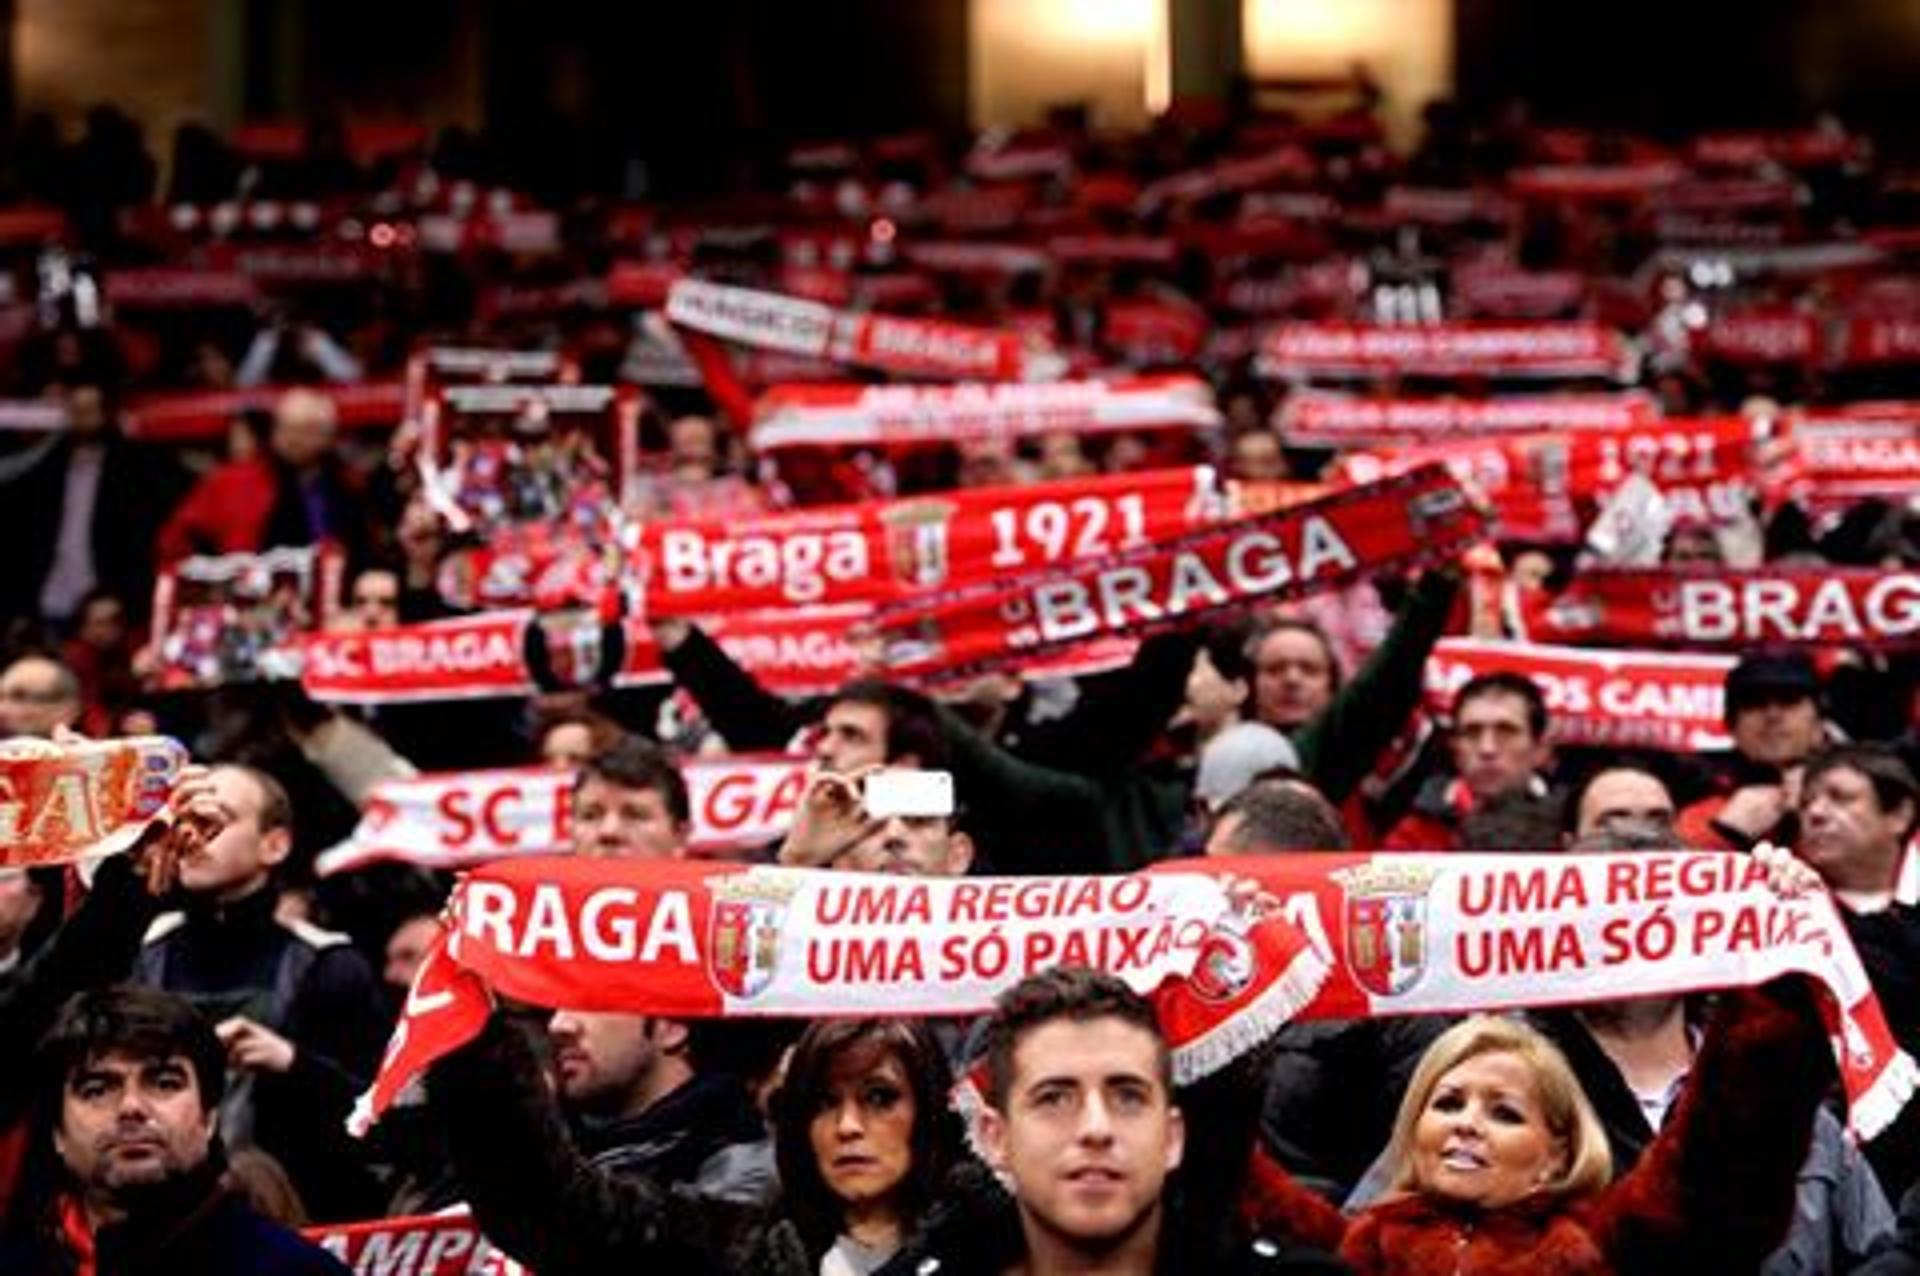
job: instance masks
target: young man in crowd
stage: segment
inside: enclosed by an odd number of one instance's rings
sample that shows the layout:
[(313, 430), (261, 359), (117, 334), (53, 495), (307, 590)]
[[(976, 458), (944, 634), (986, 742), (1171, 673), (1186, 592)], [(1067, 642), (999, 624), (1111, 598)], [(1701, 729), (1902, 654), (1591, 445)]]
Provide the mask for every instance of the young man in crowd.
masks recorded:
[(707, 1026), (647, 1016), (565, 1010), (554, 1012), (546, 1025), (557, 1094), (582, 1149), (594, 1166), (618, 1174), (643, 1174), (662, 1184), (687, 1184), (704, 1195), (747, 1203), (764, 1197), (774, 1182), (773, 1158), (765, 1127), (740, 1075), (702, 1057), (702, 1045), (713, 1048), (717, 1038)]
[(624, 738), (588, 757), (577, 773), (571, 800), (571, 829), (574, 854), (592, 858), (670, 859), (684, 856), (690, 817), (689, 797), (684, 778), (670, 757), (659, 746), (634, 738)]
[(214, 1023), (237, 1079), (222, 1102), (222, 1129), (233, 1147), (257, 1144), (282, 1162), (313, 1216), (329, 1220), (364, 1217), (380, 1203), (363, 1163), (361, 1149), (345, 1136), (343, 1123), (353, 1100), (370, 1080), (382, 1048), (387, 1016), (371, 967), (344, 936), (276, 915), (275, 873), (291, 851), (294, 814), (284, 788), (273, 777), (247, 766), (219, 766), (209, 775), (220, 831), (179, 867), (185, 907), (157, 918), (133, 968), (135, 981), (184, 997)]
[(1218, 1201), (1179, 1201), (1175, 1187), (1191, 1141), (1199, 1137), (1173, 1095), (1169, 1048), (1151, 1004), (1115, 977), (1082, 969), (1056, 968), (1028, 978), (1001, 996), (986, 1029), (987, 1104), (976, 1129), (987, 1160), (1011, 1187), (1019, 1227), (983, 1227), (963, 1209), (953, 1227), (932, 1229), (921, 1251), (896, 1258), (897, 1270), (952, 1272), (961, 1276), (1016, 1271), (1035, 1276), (1149, 1276), (1176, 1271), (1306, 1273), (1345, 1271), (1334, 1258), (1278, 1238), (1236, 1236)]
[(1391, 830), (1384, 843), (1384, 849), (1442, 851), (1462, 849), (1461, 823), (1478, 805), (1505, 794), (1529, 792), (1542, 796), (1547, 792), (1542, 772), (1552, 757), (1547, 739), (1548, 709), (1538, 686), (1524, 674), (1501, 671), (1478, 675), (1460, 688), (1453, 701), (1449, 739), (1453, 775), (1433, 777), (1420, 788), (1410, 813)]
[(41, 1113), (35, 1133), (58, 1164), (55, 1189), (27, 1211), (33, 1221), (0, 1244), (0, 1272), (167, 1272), (210, 1276), (335, 1276), (348, 1270), (325, 1251), (258, 1214), (229, 1180), (218, 1124), (229, 1054), (204, 1018), (188, 1002), (155, 989), (121, 986), (77, 994), (39, 1045), (36, 1065)]

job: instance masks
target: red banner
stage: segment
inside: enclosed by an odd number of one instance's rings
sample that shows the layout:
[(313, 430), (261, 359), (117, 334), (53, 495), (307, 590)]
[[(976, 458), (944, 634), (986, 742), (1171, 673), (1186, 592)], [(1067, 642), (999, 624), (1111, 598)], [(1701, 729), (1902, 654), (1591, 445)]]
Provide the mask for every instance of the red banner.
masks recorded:
[(948, 386), (776, 385), (757, 401), (749, 442), (758, 452), (805, 446), (916, 447), (989, 439), (1012, 439), (1056, 433), (1094, 434), (1216, 427), (1221, 421), (1210, 386), (1201, 378), (1176, 373), (1105, 380), (1044, 383), (962, 384)]
[(1907, 315), (1861, 315), (1848, 318), (1843, 333), (1839, 358), (1845, 365), (1895, 365), (1920, 363), (1920, 320)]
[(1737, 651), (1761, 644), (1892, 647), (1920, 647), (1920, 574), (1839, 568), (1718, 571), (1710, 575), (1648, 570), (1584, 572), (1530, 624), (1534, 638), (1587, 644), (1679, 646)]
[(1365, 575), (1402, 568), (1462, 550), (1482, 533), (1479, 518), (1454, 480), (1438, 467), (1429, 467), (1379, 483), (1351, 488), (1276, 512), (1228, 522), (1127, 554), (1041, 572), (1009, 585), (911, 601), (882, 611), (880, 626), (890, 668), (911, 673), (958, 669), (1111, 634), (1136, 633), (1227, 607), (1318, 592)]
[[(845, 1014), (961, 1015), (985, 1011), (995, 995), (1029, 974), (1061, 964), (1106, 970), (1153, 997), (1173, 1048), (1175, 1078), (1190, 1082), (1247, 1051), (1287, 1020), (1448, 1013), (1650, 996), (1750, 985), (1799, 971), (1822, 983), (1853, 1129), (1865, 1139), (1887, 1126), (1920, 1083), (1920, 1070), (1897, 1046), (1836, 908), (1824, 893), (1784, 899), (1766, 886), (1767, 866), (1751, 857), (1709, 852), (1653, 852), (1631, 855), (1365, 855), (1338, 853), (1169, 862), (1143, 873), (1105, 877), (915, 878), (813, 870), (574, 860), (509, 861), (474, 870), (455, 891), (447, 938), (423, 963), (378, 1079), (355, 1111), (362, 1129), (417, 1072), (476, 1033), (488, 1014), (487, 988), (534, 1004), (671, 1017)], [(1259, 885), (1254, 907), (1229, 896), (1227, 877)]]
[(1792, 419), (1791, 430), (1797, 461), (1790, 495), (1816, 510), (1838, 510), (1859, 500), (1873, 498), (1903, 502), (1920, 486), (1920, 414), (1912, 404), (1860, 404), (1845, 408), (1801, 411)]
[(238, 271), (159, 266), (108, 272), (103, 284), (107, 301), (122, 309), (203, 309), (224, 307), (249, 308), (265, 300), (254, 278)]
[(1190, 467), (1029, 485), (948, 491), (917, 497), (745, 519), (651, 524), (644, 529), (638, 554), (648, 614), (659, 616), (707, 615), (786, 606), (893, 600), (921, 590), (975, 585), (1062, 562), (1129, 552), (1211, 522), (1219, 503), (1209, 468)]
[(1261, 375), (1274, 378), (1379, 376), (1384, 375), (1629, 378), (1637, 358), (1620, 332), (1591, 323), (1471, 324), (1398, 326), (1328, 322), (1279, 324), (1263, 340), (1255, 366)]
[(309, 1226), (301, 1234), (343, 1263), (356, 1276), (529, 1276), (528, 1269), (497, 1249), (482, 1235), (466, 1209), (430, 1216), (396, 1217), (363, 1222)]
[(1368, 399), (1317, 393), (1291, 395), (1282, 408), (1279, 427), (1287, 442), (1315, 446), (1372, 446), (1438, 442), (1480, 436), (1557, 431), (1614, 431), (1646, 426), (1659, 419), (1658, 403), (1645, 394), (1528, 396), (1487, 399)]
[(1720, 313), (1709, 320), (1708, 326), (1695, 334), (1694, 347), (1705, 358), (1742, 365), (1791, 364), (1811, 365), (1820, 361), (1823, 354), (1822, 326), (1817, 316), (1803, 311), (1780, 309), (1744, 309)]
[(1426, 667), (1427, 705), (1436, 715), (1450, 712), (1454, 694), (1471, 678), (1493, 672), (1522, 672), (1541, 687), (1549, 712), (1549, 738), (1560, 744), (1695, 752), (1731, 748), (1723, 715), (1724, 679), (1735, 662), (1732, 656), (1599, 650), (1465, 639), (1445, 639), (1437, 646)]
[(1754, 494), (1785, 478), (1760, 465), (1760, 427), (1743, 417), (1659, 420), (1635, 429), (1489, 438), (1484, 440), (1411, 446), (1388, 452), (1357, 452), (1341, 459), (1333, 472), (1348, 481), (1369, 482), (1438, 461), (1489, 502), (1497, 513), (1500, 536), (1515, 540), (1577, 541), (1592, 506), (1632, 474), (1642, 474), (1657, 487), (1675, 516), (1702, 522), (1724, 522), (1744, 515)]

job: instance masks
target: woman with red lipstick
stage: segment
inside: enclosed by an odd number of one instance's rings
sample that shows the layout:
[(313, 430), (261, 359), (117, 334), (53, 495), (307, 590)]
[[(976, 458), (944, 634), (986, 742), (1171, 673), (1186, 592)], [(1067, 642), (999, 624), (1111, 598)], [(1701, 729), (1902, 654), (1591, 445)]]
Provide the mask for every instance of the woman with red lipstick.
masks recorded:
[(773, 1276), (864, 1276), (881, 1268), (916, 1231), (930, 1205), (951, 1190), (976, 1190), (985, 1171), (957, 1168), (957, 1122), (947, 1107), (952, 1078), (944, 1054), (923, 1023), (896, 1019), (818, 1020), (801, 1035), (769, 1107), (781, 1187), (772, 1199), (753, 1206), (719, 1200), (687, 1188), (596, 1170), (572, 1143), (529, 1049), (518, 1035), (497, 1021), (474, 1042), (437, 1063), (428, 1080), (432, 1101), (447, 1116), (453, 1164), (482, 1228), (498, 1246), (544, 1276), (617, 1272)]
[(1353, 1218), (1342, 1214), (1259, 1155), (1242, 1206), (1261, 1226), (1335, 1249), (1362, 1276), (1535, 1273), (1569, 1276), (1754, 1271), (1785, 1235), (1816, 1109), (1831, 1080), (1831, 1055), (1804, 981), (1795, 977), (1725, 995), (1676, 1110), (1635, 1170), (1613, 1183), (1606, 1136), (1564, 1057), (1545, 1037), (1515, 1021), (1478, 1015), (1436, 1039), (1408, 1084), (1388, 1148), (1389, 1194)]

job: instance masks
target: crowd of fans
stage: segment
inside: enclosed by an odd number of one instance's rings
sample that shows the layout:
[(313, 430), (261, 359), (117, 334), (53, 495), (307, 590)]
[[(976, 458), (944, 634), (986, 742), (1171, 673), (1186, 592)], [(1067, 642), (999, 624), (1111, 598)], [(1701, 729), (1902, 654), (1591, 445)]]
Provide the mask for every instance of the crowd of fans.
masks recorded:
[[(1326, 388), (1260, 366), (1260, 332), (1280, 320), (1398, 325), (1584, 320), (1629, 334), (1631, 366), (1556, 379), (1553, 393), (1627, 395), (1653, 418), (1745, 417), (1760, 454), (1791, 414), (1912, 392), (1920, 342), (1867, 358), (1837, 335), (1859, 321), (1915, 322), (1914, 176), (1838, 125), (1666, 143), (1469, 116), (1439, 103), (1414, 154), (1393, 156), (1364, 108), (1309, 124), (1280, 114), (1177, 113), (1141, 136), (1103, 136), (1069, 114), (1023, 135), (867, 139), (801, 148), (765, 166), (763, 188), (695, 205), (529, 197), (471, 136), (365, 140), (325, 127), (280, 148), (183, 129), (163, 196), (136, 130), (104, 108), (70, 146), (39, 120), (21, 130), (0, 212), (0, 370), (25, 427), (0, 455), (0, 523), (14, 552), (0, 579), (0, 735), (176, 736), (202, 761), (174, 799), (190, 820), (98, 868), (0, 871), (0, 1271), (337, 1271), (280, 1227), (429, 1214), (465, 1202), (491, 1241), (536, 1271), (996, 1272), (1213, 1271), (1920, 1271), (1920, 1115), (1855, 1148), (1837, 1116), (1811, 1001), (1792, 981), (1720, 996), (1519, 1009), (1511, 1017), (1292, 1023), (1223, 1083), (1176, 1095), (1152, 1008), (1108, 975), (1056, 970), (1016, 987), (983, 1024), (881, 1019), (743, 1026), (584, 1011), (504, 1009), (365, 1141), (344, 1130), (437, 925), (450, 874), (391, 862), (322, 877), (315, 856), (346, 839), (382, 781), (531, 764), (572, 771), (570, 853), (646, 860), (690, 853), (689, 758), (803, 752), (815, 767), (784, 837), (741, 853), (794, 865), (932, 875), (1122, 872), (1180, 854), (1791, 848), (1835, 897), (1900, 1044), (1920, 1055), (1917, 667), (1895, 641), (1747, 649), (1724, 675), (1725, 752), (1569, 745), (1526, 663), (1478, 674), (1436, 704), (1426, 662), (1445, 636), (1522, 639), (1515, 618), (1609, 566), (1900, 570), (1920, 561), (1920, 521), (1894, 491), (1817, 504), (1754, 481), (1704, 512), (1584, 499), (1582, 527), (1553, 538), (1496, 536), (1463, 562), (1153, 632), (1118, 667), (1069, 679), (1007, 671), (916, 689), (872, 669), (825, 696), (773, 694), (697, 621), (603, 616), (658, 645), (669, 686), (613, 686), (565, 643), (529, 630), (530, 695), (345, 705), (317, 700), (230, 608), (202, 635), (171, 625), (211, 557), (337, 547), (340, 578), (264, 557), (263, 594), (333, 595), (285, 614), (294, 631), (383, 632), (478, 610), (457, 564), (530, 510), (561, 528), (602, 472), (569, 455), (556, 490), (490, 488), (495, 506), (445, 500), (432, 475), (485, 476), (483, 446), (436, 469), (416, 382), (435, 348), (552, 353), (556, 380), (636, 389), (638, 454), (623, 518), (710, 518), (1207, 463), (1247, 492), (1340, 479), (1339, 451), (1289, 436), (1289, 406)], [(1218, 427), (773, 451), (751, 447), (753, 392), (774, 381), (860, 374), (739, 350), (715, 360), (658, 313), (676, 276), (1020, 332), (1075, 377), (1172, 370), (1204, 376), (1220, 409)], [(1342, 379), (1372, 399), (1499, 398), (1521, 389), (1506, 368), (1384, 369)], [(868, 819), (860, 785), (878, 767), (950, 772), (955, 814)], [(971, 1151), (947, 1108), (954, 1068), (985, 1059), (988, 1104)], [(1600, 534), (1606, 510), (1654, 535), (1632, 558)], [(1818, 339), (1749, 340), (1758, 316)]]

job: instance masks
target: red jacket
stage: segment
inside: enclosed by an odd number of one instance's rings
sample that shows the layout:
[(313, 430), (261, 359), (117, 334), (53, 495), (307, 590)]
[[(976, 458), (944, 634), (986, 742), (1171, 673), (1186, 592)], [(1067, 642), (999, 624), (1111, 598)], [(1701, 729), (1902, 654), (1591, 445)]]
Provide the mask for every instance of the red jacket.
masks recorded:
[(1257, 1152), (1241, 1207), (1255, 1227), (1335, 1250), (1362, 1276), (1424, 1276), (1437, 1272), (1469, 1276), (1687, 1276), (1707, 1272), (1754, 1272), (1785, 1235), (1792, 1214), (1796, 1177), (1807, 1149), (1832, 1058), (1814, 1011), (1797, 983), (1731, 993), (1699, 1056), (1677, 1111), (1633, 1171), (1593, 1196), (1581, 1199), (1537, 1196), (1492, 1212), (1459, 1206), (1418, 1193), (1386, 1201), (1349, 1218)]
[(166, 565), (191, 555), (254, 552), (262, 548), (269, 521), (278, 493), (277, 479), (271, 464), (263, 456), (224, 463), (205, 475), (183, 499), (161, 531), (157, 550), (159, 562)]

